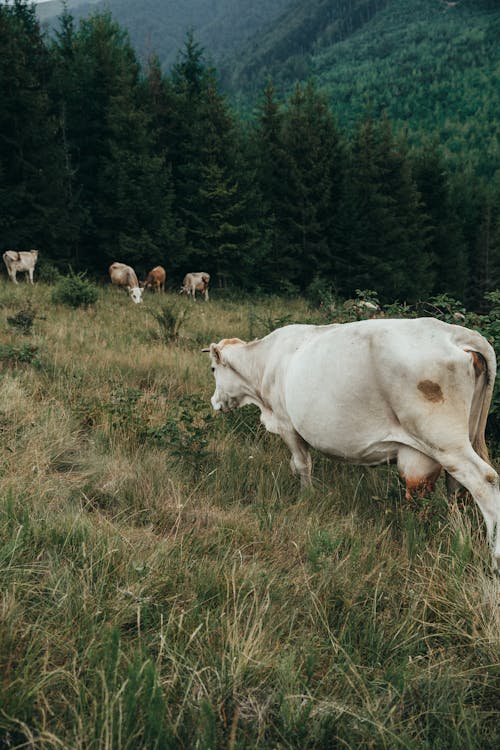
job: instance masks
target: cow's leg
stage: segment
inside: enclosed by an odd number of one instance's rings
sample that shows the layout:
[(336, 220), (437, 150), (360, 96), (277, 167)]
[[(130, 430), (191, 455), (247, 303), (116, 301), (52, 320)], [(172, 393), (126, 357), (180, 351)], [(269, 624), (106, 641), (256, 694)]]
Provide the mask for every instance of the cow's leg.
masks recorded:
[(486, 462), (477, 455), (470, 444), (463, 452), (444, 454), (442, 464), (446, 471), (462, 486), (469, 491), (482, 513), (485, 523), (492, 552), (493, 567), (500, 572), (500, 500), (499, 477), (495, 470)]
[(310, 454), (308, 445), (298, 433), (293, 430), (280, 433), (282, 438), (290, 450), (292, 454), (290, 461), (292, 473), (299, 476), (303, 488), (311, 486), (311, 482), (312, 460)]
[(406, 485), (406, 500), (411, 500), (413, 496), (422, 497), (427, 493), (433, 491), (436, 482), (441, 471), (441, 465), (435, 460), (415, 449), (402, 445), (398, 452), (397, 465), (399, 473)]
[(208, 301), (209, 299), (208, 290), (208, 286), (204, 291), (205, 301)]
[(34, 274), (34, 269), (29, 269), (27, 272), (27, 276), (29, 276), (29, 280), (32, 285), (34, 284), (33, 276)]
[(9, 271), (9, 275), (12, 281), (16, 284), (18, 283), (17, 280), (16, 275), (17, 277), (17, 272), (15, 269), (11, 269), (13, 270)]

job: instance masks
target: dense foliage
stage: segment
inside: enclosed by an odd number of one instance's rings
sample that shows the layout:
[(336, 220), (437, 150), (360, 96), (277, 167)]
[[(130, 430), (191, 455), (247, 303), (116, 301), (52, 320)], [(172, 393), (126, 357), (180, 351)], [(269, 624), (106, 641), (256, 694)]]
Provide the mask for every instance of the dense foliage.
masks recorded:
[(37, 245), (43, 259), (105, 277), (110, 262), (118, 260), (132, 264), (140, 275), (159, 262), (167, 268), (172, 285), (188, 270), (207, 270), (217, 285), (297, 292), (326, 277), (338, 296), (351, 296), (356, 288), (375, 288), (382, 302), (411, 301), (446, 292), (479, 309), (486, 293), (497, 286), (499, 253), (498, 180), (485, 180), (465, 167), (458, 175), (450, 172), (447, 157), (434, 140), (414, 149), (395, 131), (389, 118), (365, 111), (351, 134), (340, 128), (326, 99), (312, 82), (296, 86), (286, 101), (280, 101), (270, 81), (264, 87), (252, 123), (243, 123), (235, 116), (218, 87), (216, 72), (206, 65), (202, 50), (191, 34), (170, 74), (164, 74), (157, 58), (152, 57), (143, 71), (125, 32), (108, 13), (96, 13), (76, 24), (70, 12), (64, 10), (54, 39), (44, 38), (32, 7), (19, 0), (12, 5), (0, 5), (0, 165), (1, 224), (4, 248), (28, 249)]

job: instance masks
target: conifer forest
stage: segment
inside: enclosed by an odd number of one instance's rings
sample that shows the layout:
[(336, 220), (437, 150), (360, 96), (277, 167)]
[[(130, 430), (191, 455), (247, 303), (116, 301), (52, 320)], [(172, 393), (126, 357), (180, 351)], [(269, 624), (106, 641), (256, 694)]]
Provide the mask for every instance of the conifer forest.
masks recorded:
[(488, 159), (470, 161), (465, 147), (452, 160), (435, 135), (422, 133), (417, 142), (395, 126), (386, 112), (366, 106), (351, 127), (340, 126), (328, 99), (312, 78), (278, 94), (271, 76), (264, 80), (249, 114), (236, 108), (221, 88), (219, 71), (207, 63), (202, 46), (189, 32), (174, 64), (166, 72), (153, 52), (141, 63), (126, 32), (105, 9), (76, 21), (67, 8), (62, 10), (52, 36), (42, 31), (34, 6), (18, 1), (0, 5), (0, 225), (3, 249), (39, 249), (41, 273), (70, 268), (104, 279), (110, 263), (117, 259), (144, 272), (160, 262), (168, 269), (169, 283), (175, 284), (187, 269), (202, 268), (211, 273), (216, 286), (257, 292), (304, 293), (319, 280), (327, 282), (339, 296), (351, 297), (356, 289), (375, 289), (381, 301), (412, 302), (445, 292), (472, 309), (481, 307), (484, 294), (498, 285), (499, 231), (499, 180), (491, 144), (496, 138), (494, 120), (490, 124)]

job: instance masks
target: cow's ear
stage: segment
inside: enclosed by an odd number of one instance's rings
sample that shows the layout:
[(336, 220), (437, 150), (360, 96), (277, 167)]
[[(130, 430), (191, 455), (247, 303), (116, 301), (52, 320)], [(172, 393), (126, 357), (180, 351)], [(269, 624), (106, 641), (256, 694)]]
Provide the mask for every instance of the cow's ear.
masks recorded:
[(213, 359), (216, 364), (224, 364), (223, 359), (221, 348), (216, 344), (212, 343), (210, 346), (210, 353)]

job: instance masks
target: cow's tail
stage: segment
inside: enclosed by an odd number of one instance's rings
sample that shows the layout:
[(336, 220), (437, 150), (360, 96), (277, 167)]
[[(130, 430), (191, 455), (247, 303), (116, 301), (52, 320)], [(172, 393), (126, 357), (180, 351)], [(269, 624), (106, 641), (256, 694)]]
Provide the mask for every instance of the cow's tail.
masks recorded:
[(476, 386), (473, 398), (471, 414), (471, 439), (474, 450), (482, 459), (489, 463), (489, 459), (485, 436), (486, 424), (493, 394), (496, 372), (496, 357), (493, 349), (482, 336), (480, 347), (477, 341), (469, 348), (465, 350), (472, 356), (474, 368), (476, 375)]

